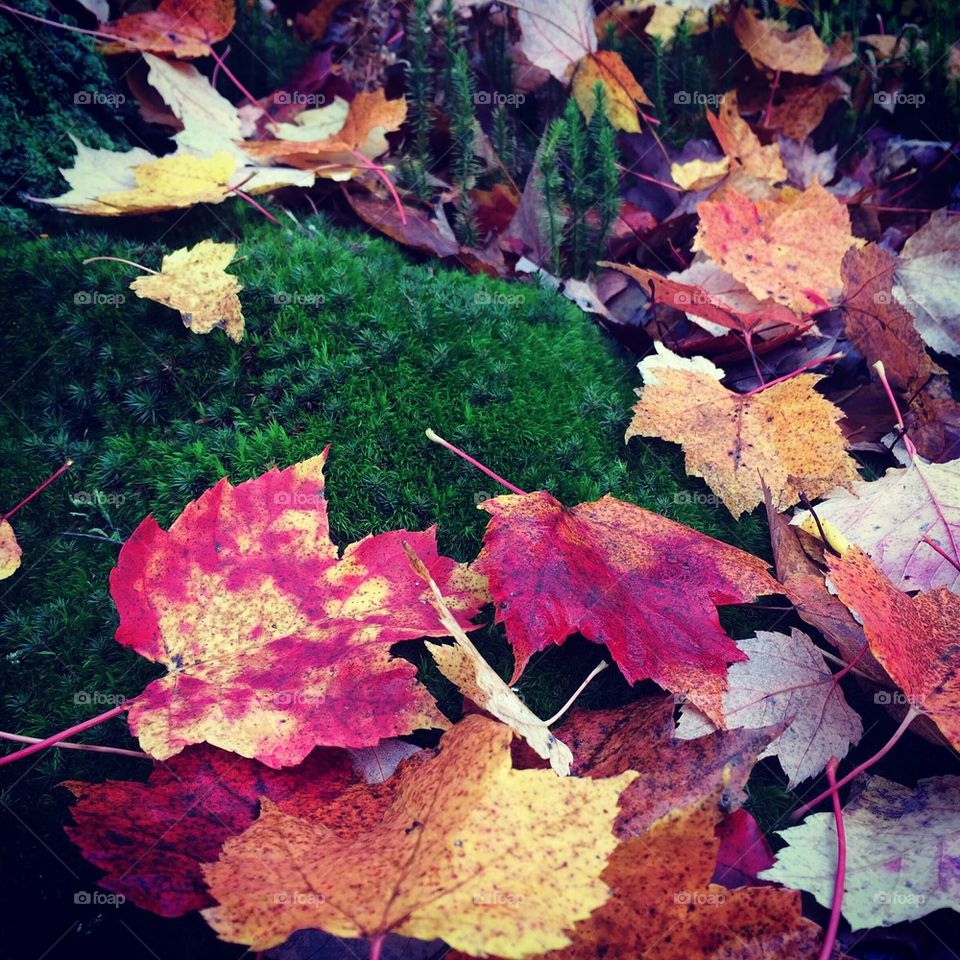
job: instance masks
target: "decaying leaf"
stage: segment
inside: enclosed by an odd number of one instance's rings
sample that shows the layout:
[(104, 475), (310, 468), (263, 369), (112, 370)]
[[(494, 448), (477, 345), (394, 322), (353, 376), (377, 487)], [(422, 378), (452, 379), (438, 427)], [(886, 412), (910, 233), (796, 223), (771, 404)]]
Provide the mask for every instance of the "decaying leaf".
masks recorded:
[(515, 657), (514, 683), (532, 655), (578, 632), (593, 642), (605, 643), (624, 676), (631, 683), (650, 678), (672, 692), (684, 694), (720, 726), (727, 664), (744, 656), (720, 627), (716, 605), (750, 602), (761, 594), (779, 590), (761, 560), (651, 512), (608, 496), (598, 501), (567, 508), (547, 492), (501, 496), (479, 505), (491, 515), (484, 538), (484, 546), (472, 569), (488, 579), (498, 622), (503, 622)]
[(755, 61), (771, 69), (808, 76), (820, 74), (827, 65), (830, 58), (830, 51), (821, 40), (812, 26), (806, 25), (795, 31), (786, 31), (777, 21), (759, 18), (754, 11), (745, 7), (740, 7), (734, 20), (734, 30), (745, 52)]
[(244, 332), (244, 320), (238, 294), (243, 289), (235, 277), (225, 272), (236, 251), (236, 245), (205, 240), (188, 249), (184, 248), (164, 256), (160, 272), (138, 277), (129, 286), (139, 297), (154, 300), (180, 312), (185, 325), (195, 333), (206, 334), (217, 328), (223, 329), (231, 341), (240, 342)]
[(674, 714), (678, 697), (646, 697), (620, 708), (601, 710), (574, 710), (556, 731), (571, 745), (574, 752), (573, 773), (578, 776), (610, 777), (632, 769), (640, 775), (623, 793), (614, 832), (623, 840), (644, 835), (656, 821), (676, 808), (695, 806), (723, 791), (725, 805), (730, 808), (744, 801), (743, 788), (759, 756), (782, 728), (782, 724), (759, 730), (715, 731), (695, 740), (676, 739)]
[(21, 562), (22, 550), (18, 543), (13, 529), (7, 520), (0, 520), (0, 579), (5, 579), (13, 575), (20, 566)]
[[(610, 891), (599, 877), (617, 841), (612, 832), (618, 797), (636, 776), (633, 772), (602, 780), (557, 777), (552, 771), (511, 769), (510, 729), (494, 721), (472, 714), (443, 736), (438, 756), (395, 775), (392, 801), (375, 823), (362, 832), (313, 825), (265, 801), (260, 818), (240, 836), (228, 841), (218, 862), (205, 867), (206, 881), (219, 905), (203, 912), (221, 938), (260, 950), (277, 945), (298, 929), (319, 928), (337, 936), (374, 938), (390, 932), (427, 940), (437, 937), (476, 956), (497, 953), (510, 958), (524, 958), (570, 943), (566, 930), (606, 901)], [(341, 804), (350, 801), (356, 790), (341, 797)], [(335, 820), (335, 812), (327, 811), (325, 821)]]
[(483, 658), (451, 612), (437, 586), (420, 560), (408, 549), (408, 556), (415, 572), (431, 589), (430, 601), (437, 613), (440, 621), (455, 642), (452, 646), (427, 642), (426, 646), (441, 672), (449, 680), (470, 700), (521, 735), (538, 756), (549, 761), (552, 769), (561, 777), (570, 774), (572, 755), (568, 747), (550, 731), (546, 723), (534, 714)]
[(960, 749), (960, 646), (957, 642), (957, 627), (960, 622), (960, 597), (942, 587), (927, 593), (911, 597), (897, 589), (872, 563), (862, 551), (852, 547), (842, 557), (829, 560), (830, 578), (840, 598), (860, 618), (873, 655), (904, 693), (914, 710), (930, 717), (955, 749)]
[(754, 177), (774, 183), (784, 182), (787, 178), (787, 172), (780, 155), (780, 150), (776, 143), (762, 145), (758, 137), (739, 113), (736, 91), (729, 91), (723, 95), (717, 117), (707, 110), (707, 118), (723, 152), (737, 168)]
[(837, 424), (844, 414), (813, 389), (822, 377), (814, 374), (802, 374), (753, 394), (737, 394), (720, 384), (724, 372), (703, 357), (686, 360), (657, 342), (657, 354), (646, 357), (638, 366), (645, 382), (625, 437), (655, 436), (683, 445), (687, 473), (702, 477), (736, 518), (762, 502), (761, 479), (770, 487), (777, 510), (796, 504), (802, 492), (811, 497), (820, 495), (838, 485), (848, 485), (859, 479), (855, 463), (846, 452), (843, 435)]
[(670, 173), (674, 182), (684, 190), (702, 190), (717, 183), (726, 176), (730, 168), (730, 159), (727, 155), (718, 160), (709, 162), (699, 159), (695, 159), (681, 164), (675, 162), (671, 164)]
[(852, 236), (847, 208), (817, 182), (802, 191), (784, 187), (773, 199), (753, 200), (732, 189), (724, 191), (723, 199), (708, 199), (698, 206), (700, 222), (692, 249), (702, 250), (720, 266), (745, 284), (758, 299), (772, 298), (802, 313), (824, 308), (842, 287), (841, 264), (847, 249), (860, 243)]
[(600, 82), (606, 92), (605, 113), (613, 128), (632, 133), (640, 133), (639, 115), (636, 104), (653, 105), (618, 53), (604, 50), (587, 55), (579, 62), (573, 76), (571, 92), (588, 122), (592, 117), (596, 104), (595, 85)]
[[(960, 468), (960, 459), (941, 464), (928, 463), (917, 455), (907, 467), (891, 467), (877, 481), (855, 481), (850, 489), (833, 491), (815, 510), (825, 531), (828, 527), (845, 541), (861, 548), (898, 589), (913, 591), (943, 586), (960, 594)], [(812, 535), (817, 536), (818, 528), (810, 513), (801, 512), (792, 521)]]
[(843, 286), (842, 308), (847, 336), (858, 352), (870, 362), (882, 361), (890, 383), (897, 389), (912, 392), (926, 382), (935, 373), (943, 372), (928, 356), (921, 338), (914, 327), (913, 318), (892, 294), (893, 274), (896, 258), (888, 251), (873, 243), (863, 248), (848, 250), (842, 262)]
[[(960, 846), (960, 777), (948, 776), (920, 780), (915, 791), (880, 777), (872, 777), (863, 793), (844, 808), (847, 855), (842, 911), (854, 931), (916, 919), (942, 908), (956, 909), (960, 896), (957, 853)], [(807, 817), (803, 823), (778, 833), (789, 845), (777, 852), (777, 862), (760, 876), (812, 894), (821, 905), (830, 907), (836, 876), (837, 845), (833, 814), (820, 813)]]
[(897, 263), (895, 295), (914, 317), (919, 334), (932, 349), (960, 357), (960, 218), (942, 209), (934, 212), (929, 221), (906, 241)]
[[(834, 682), (821, 653), (806, 634), (794, 628), (789, 635), (759, 630), (754, 637), (738, 640), (738, 646), (750, 659), (731, 665), (728, 674), (728, 689), (724, 696), (724, 714), (729, 728), (761, 728), (784, 722), (789, 725), (770, 744), (762, 756), (776, 756), (788, 778), (788, 789), (793, 789), (802, 781), (820, 774), (832, 756), (842, 759), (852, 745), (858, 742), (863, 731), (859, 715), (848, 706), (838, 683)], [(686, 739), (701, 737), (715, 730), (714, 725), (694, 709), (684, 708), (676, 736)]]
[(594, 29), (594, 14), (592, 0), (520, 0), (514, 5), (521, 31), (521, 49), (529, 61), (564, 82), (568, 79), (574, 64), (597, 49), (597, 38)]
[(274, 470), (234, 487), (225, 478), (187, 507), (166, 533), (148, 516), (125, 543), (109, 582), (120, 617), (116, 640), (169, 670), (132, 702), (127, 721), (144, 749), (158, 759), (168, 758), (192, 743), (208, 742), (275, 767), (297, 764), (315, 745), (364, 746), (426, 726), (447, 726), (426, 690), (416, 683), (414, 666), (390, 655), (390, 645), (401, 640), (444, 634), (426, 600), (426, 589), (409, 568), (401, 544), (410, 541), (464, 624), (485, 600), (483, 585), (452, 560), (437, 556), (434, 529), (421, 533), (398, 531), (369, 537), (346, 548), (341, 559), (329, 537), (323, 476), (326, 453), (281, 471)]
[(154, 11), (130, 14), (104, 25), (104, 32), (120, 38), (125, 42), (107, 42), (100, 47), (107, 54), (129, 53), (133, 50), (159, 54), (171, 54), (178, 58), (191, 58), (211, 55), (211, 45), (225, 38), (233, 29), (236, 12), (236, 0), (162, 0)]
[(165, 917), (180, 916), (214, 903), (203, 881), (201, 863), (217, 858), (223, 842), (245, 830), (257, 817), (259, 800), (266, 797), (288, 814), (307, 817), (318, 807), (328, 802), (358, 781), (345, 750), (316, 750), (298, 767), (279, 771), (209, 746), (190, 747), (165, 763), (155, 765), (146, 783), (113, 780), (98, 784), (75, 781), (61, 782), (77, 800), (70, 810), (75, 825), (65, 828), (69, 837), (91, 863), (107, 872), (97, 885), (127, 897), (138, 906)]

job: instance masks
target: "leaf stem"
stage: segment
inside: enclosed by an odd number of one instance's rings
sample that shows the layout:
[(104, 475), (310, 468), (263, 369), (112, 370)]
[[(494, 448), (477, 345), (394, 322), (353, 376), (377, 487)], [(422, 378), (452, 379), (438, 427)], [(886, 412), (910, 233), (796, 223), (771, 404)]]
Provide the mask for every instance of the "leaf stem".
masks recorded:
[(373, 172), (385, 184), (389, 191), (399, 212), (401, 224), (406, 225), (407, 221), (406, 212), (398, 193), (394, 185), (387, 175), (385, 169), (381, 166), (376, 165), (360, 151), (351, 148), (350, 151), (354, 156), (360, 160), (364, 168)]
[[(53, 745), (58, 748), (119, 755), (149, 760), (154, 759), (144, 752), (108, 746), (61, 741)], [(41, 742), (39, 738), (0, 731), (0, 739), (8, 740), (21, 743), (33, 744)]]
[(76, 734), (103, 723), (129, 709), (129, 705), (126, 701), (107, 711), (57, 733), (43, 740), (39, 740), (31, 745), (0, 758), (0, 767), (31, 755), (47, 748), (58, 744), (62, 741)]
[(111, 256), (98, 256), (85, 259), (82, 262), (83, 265), (98, 261), (108, 261), (117, 262), (129, 265), (151, 274), (158, 274), (158, 272), (134, 261), (123, 258)]
[(73, 465), (73, 460), (68, 458), (65, 463), (37, 488), (20, 502), (0, 518), (0, 520), (5, 521), (15, 514), (20, 509), (41, 492), (58, 477)]
[(956, 559), (952, 557), (936, 543), (930, 539), (929, 535), (925, 534), (920, 541), (926, 544), (960, 571), (960, 564)]
[(897, 729), (884, 746), (874, 754), (837, 782), (833, 783), (828, 790), (823, 792), (812, 800), (804, 804), (791, 814), (791, 820), (798, 820), (828, 796), (835, 795), (837, 791), (877, 762), (890, 751), (903, 735), (912, 722), (921, 713), (915, 707), (911, 706)]
[(745, 392), (742, 396), (751, 396), (763, 391), (777, 384), (793, 378), (822, 363), (842, 359), (843, 354), (838, 352), (823, 358), (811, 360), (802, 365), (802, 366), (791, 372), (761, 385), (749, 391)]
[(384, 943), (385, 935), (381, 933), (375, 936), (370, 942), (370, 956), (369, 960), (381, 960), (383, 943)]
[(826, 775), (832, 791), (833, 808), (836, 826), (838, 851), (836, 872), (830, 919), (818, 960), (829, 960), (832, 954), (839, 926), (844, 895), (846, 862), (846, 841), (842, 810), (837, 789), (836, 771), (838, 766), (837, 757), (831, 757), (826, 768)]
[(430, 440), (444, 447), (457, 455), (517, 495), (526, 495), (526, 491), (522, 490), (503, 478), (459, 448), (437, 435), (432, 429), (427, 428), (426, 435)]
[(896, 417), (897, 423), (900, 429), (904, 445), (911, 460), (915, 458), (917, 451), (915, 446), (910, 438), (906, 435), (906, 428), (898, 405), (885, 373), (884, 365), (882, 361), (878, 361), (873, 365), (885, 390)]
[(551, 717), (543, 721), (546, 726), (551, 726), (563, 717), (568, 710), (572, 707), (575, 702), (595, 676), (608, 667), (607, 661), (600, 661), (594, 668), (563, 706)]

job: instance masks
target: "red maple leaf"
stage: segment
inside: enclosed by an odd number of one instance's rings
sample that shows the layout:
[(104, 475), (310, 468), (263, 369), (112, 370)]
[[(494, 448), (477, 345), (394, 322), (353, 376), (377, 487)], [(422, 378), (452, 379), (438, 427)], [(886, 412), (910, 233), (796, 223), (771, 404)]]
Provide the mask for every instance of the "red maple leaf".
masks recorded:
[(410, 542), (466, 627), (486, 596), (482, 582), (454, 561), (437, 555), (434, 529), (417, 533), (395, 531), (367, 538), (346, 548), (341, 559), (329, 536), (323, 485), (325, 454), (233, 487), (226, 478), (189, 505), (166, 533), (148, 516), (130, 537), (111, 576), (111, 590), (121, 618), (116, 640), (169, 669), (130, 704), (128, 721), (144, 750), (163, 760), (190, 744), (207, 742), (276, 767), (297, 764), (316, 746), (362, 747), (422, 727), (447, 725), (409, 662), (390, 656), (390, 646), (398, 641), (445, 634), (425, 598), (427, 588), (410, 569), (401, 542)]
[(531, 655), (578, 632), (591, 641), (606, 644), (625, 677), (631, 683), (650, 678), (672, 692), (681, 692), (719, 725), (723, 724), (720, 698), (726, 686), (727, 664), (746, 658), (720, 626), (716, 605), (743, 603), (780, 590), (762, 560), (659, 515), (611, 497), (567, 508), (545, 491), (518, 496), (509, 494), (479, 505), (492, 515), (474, 569), (488, 578), (498, 622), (503, 622), (516, 659), (512, 683), (520, 677)]

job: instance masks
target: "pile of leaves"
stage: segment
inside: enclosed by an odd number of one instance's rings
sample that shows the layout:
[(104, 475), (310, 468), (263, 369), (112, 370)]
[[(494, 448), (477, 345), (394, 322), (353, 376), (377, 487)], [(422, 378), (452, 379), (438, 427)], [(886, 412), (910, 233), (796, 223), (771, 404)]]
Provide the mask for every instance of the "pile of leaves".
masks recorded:
[[(675, 442), (718, 506), (736, 517), (764, 507), (775, 565), (613, 496), (574, 505), (517, 489), (479, 504), (490, 516), (481, 553), (468, 565), (438, 554), (434, 530), (382, 532), (339, 551), (329, 537), (322, 455), (234, 486), (225, 478), (190, 504), (166, 531), (148, 516), (125, 542), (109, 585), (121, 620), (115, 639), (167, 672), (108, 713), (2, 759), (7, 764), (121, 712), (154, 767), (146, 782), (66, 783), (76, 800), (69, 834), (112, 891), (167, 918), (198, 911), (222, 939), (265, 951), (306, 928), (369, 941), (374, 958), (396, 937), (442, 942), (465, 957), (831, 957), (843, 917), (847, 950), (862, 932), (956, 908), (960, 780), (949, 774), (907, 785), (863, 774), (913, 730), (950, 756), (959, 748), (960, 408), (954, 396), (960, 341), (955, 144), (860, 126), (876, 112), (894, 121), (925, 102), (920, 76), (934, 73), (954, 109), (960, 54), (935, 3), (928, 33), (838, 30), (818, 11), (812, 23), (782, 22), (743, 5), (616, 3), (598, 13), (589, 1), (389, 5), (322, 2), (294, 19), (316, 54), (288, 85), (256, 98), (231, 71), (224, 45), (235, 25), (233, 0), (168, 0), (96, 26), (103, 54), (128, 60), (128, 83), (145, 120), (173, 133), (170, 152), (93, 150), (79, 142), (68, 193), (41, 201), (63, 212), (115, 218), (242, 200), (271, 218), (301, 202), (331, 201), (404, 245), (484, 274), (555, 286), (641, 355), (642, 386), (626, 436)], [(617, 670), (646, 694), (622, 708), (537, 718), (468, 638), (488, 604), (514, 652), (514, 685), (542, 652), (577, 634), (605, 649)], [(130, 289), (179, 311), (190, 330), (243, 339), (242, 286), (227, 271), (236, 247), (204, 238), (143, 269)], [(739, 57), (723, 88), (674, 90), (675, 104), (703, 106), (704, 137), (671, 143), (663, 71), (672, 53), (694, 56), (698, 37)], [(798, 809), (776, 855), (741, 802), (750, 771), (761, 758), (776, 757), (791, 789), (824, 776), (828, 787)], [(782, 595), (807, 630), (766, 631), (736, 642), (722, 628), (717, 608)], [(900, 724), (886, 745), (838, 780), (838, 766), (864, 735), (865, 721), (843, 695), (854, 681)], [(426, 637), (429, 656), (462, 693), (467, 714), (453, 723), (392, 645)], [(14, 576), (22, 558), (6, 516), (0, 527), (0, 573)], [(844, 112), (856, 116), (845, 153), (823, 143)], [(423, 750), (402, 739), (425, 729), (444, 732)], [(223, 76), (244, 96), (239, 107), (217, 89)]]

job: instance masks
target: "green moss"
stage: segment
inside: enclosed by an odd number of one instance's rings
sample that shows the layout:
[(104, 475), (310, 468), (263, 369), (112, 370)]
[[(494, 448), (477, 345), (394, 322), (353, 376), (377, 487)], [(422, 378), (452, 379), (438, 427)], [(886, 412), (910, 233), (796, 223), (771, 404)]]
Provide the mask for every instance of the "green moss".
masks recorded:
[[(57, 168), (71, 166), (75, 151), (70, 135), (93, 147), (127, 146), (121, 123), (133, 110), (124, 84), (110, 78), (104, 59), (95, 53), (91, 38), (0, 13), (0, 58), (5, 68), (0, 74), (0, 203), (9, 208), (23, 203), (23, 195), (46, 196), (62, 192), (63, 184)], [(24, 0), (16, 5), (24, 11), (39, 16), (57, 16), (43, 0)], [(19, 223), (24, 219), (13, 210), (3, 210), (0, 223)], [(64, 23), (74, 24), (73, 20), (64, 16)]]

